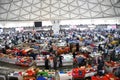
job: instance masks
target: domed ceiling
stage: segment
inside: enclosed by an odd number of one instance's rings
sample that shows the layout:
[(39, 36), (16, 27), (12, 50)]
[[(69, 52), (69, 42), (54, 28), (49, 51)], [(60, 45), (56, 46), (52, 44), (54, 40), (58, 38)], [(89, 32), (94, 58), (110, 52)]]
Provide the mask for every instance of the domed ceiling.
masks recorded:
[(63, 20), (80, 19), (86, 19), (101, 18), (116, 17), (120, 17), (120, 0), (0, 0), (0, 21), (34, 21), (51, 20)]

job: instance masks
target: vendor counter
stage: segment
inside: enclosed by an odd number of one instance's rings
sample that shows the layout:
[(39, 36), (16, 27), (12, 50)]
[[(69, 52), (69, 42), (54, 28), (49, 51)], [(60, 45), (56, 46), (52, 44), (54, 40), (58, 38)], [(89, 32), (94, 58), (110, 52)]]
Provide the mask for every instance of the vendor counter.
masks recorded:
[(103, 56), (102, 55), (101, 53), (100, 53), (92, 53), (88, 55), (92, 58)]
[(120, 67), (120, 63), (112, 61), (108, 61), (110, 62), (105, 62), (105, 68), (106, 72), (113, 73), (114, 73), (117, 68)]
[(103, 76), (93, 76), (92, 75), (91, 80), (120, 80), (120, 79), (114, 76), (114, 75), (115, 74), (109, 73)]
[(62, 57), (62, 66), (72, 66), (73, 64), (73, 55), (71, 54), (63, 54), (61, 55)]
[(60, 80), (72, 80), (72, 69), (70, 70), (64, 70), (66, 69), (62, 70), (58, 72), (58, 77), (59, 75)]
[(37, 66), (44, 66), (45, 64), (45, 57), (43, 56), (37, 55), (36, 60), (35, 61)]
[(17, 58), (12, 56), (7, 55), (0, 53), (0, 61), (13, 64), (16, 64)]
[(9, 55), (6, 55), (1, 53), (0, 60), (0, 61), (12, 64), (22, 65), (23, 67), (23, 65), (26, 66), (31, 66), (34, 62), (32, 57), (23, 57), (19, 56), (17, 57)]
[(97, 74), (97, 72), (96, 67), (92, 68), (94, 67), (87, 67), (89, 68), (85, 67), (82, 67), (78, 68), (73, 68), (72, 73), (72, 78), (75, 79), (81, 79), (93, 76), (96, 74)]

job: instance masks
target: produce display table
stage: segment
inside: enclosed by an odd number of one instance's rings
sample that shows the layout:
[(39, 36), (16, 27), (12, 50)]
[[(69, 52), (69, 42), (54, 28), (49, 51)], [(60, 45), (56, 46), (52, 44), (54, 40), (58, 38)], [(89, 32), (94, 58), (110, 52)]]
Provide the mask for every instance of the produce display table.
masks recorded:
[(17, 65), (26, 66), (31, 66), (34, 62), (32, 58), (30, 57), (18, 57), (16, 63)]
[(113, 45), (118, 44), (118, 42), (119, 41), (115, 40), (110, 43)]
[(91, 68), (93, 67), (89, 68), (81, 67), (79, 68), (74, 68), (72, 71), (72, 78), (75, 79), (82, 79), (88, 77), (94, 76), (96, 73), (97, 75), (97, 73), (96, 69)]
[(25, 49), (25, 52), (28, 52), (32, 50), (32, 48), (29, 48)]
[(88, 47), (81, 47), (80, 49), (83, 51), (89, 51)]
[(6, 52), (8, 54), (12, 53), (13, 51), (9, 49), (7, 49)]
[(15, 64), (16, 64), (17, 58), (8, 58), (7, 61), (8, 59), (8, 63)]
[(44, 55), (50, 54), (49, 53), (49, 52), (45, 50), (43, 50), (40, 52)]
[(35, 80), (37, 79), (33, 76), (34, 77), (30, 76), (25, 76), (24, 75), (23, 80)]
[(94, 44), (97, 46), (99, 46), (100, 43), (101, 45), (105, 43), (105, 41), (101, 41)]
[(92, 52), (93, 47), (89, 46), (83, 46), (79, 48), (81, 49), (79, 50), (83, 51)]
[(37, 66), (44, 66), (45, 65), (45, 61), (44, 56), (37, 55), (36, 60), (35, 61)]
[(93, 58), (98, 57), (99, 57), (103, 54), (99, 53), (92, 53), (88, 55)]
[(59, 47), (63, 47), (67, 46), (66, 42), (59, 42), (55, 44), (57, 45), (55, 46)]
[(73, 55), (71, 54), (63, 54), (61, 55), (62, 57), (62, 66), (70, 66), (71, 65), (72, 67), (73, 63)]
[(60, 80), (71, 80), (72, 78), (72, 71), (67, 71), (69, 72), (60, 72), (58, 73), (60, 78)]
[(15, 64), (25, 66), (31, 66), (34, 62), (32, 58), (31, 57), (25, 58), (27, 57), (16, 57), (3, 54), (2, 55), (1, 57), (0, 55), (0, 61), (12, 64)]
[(92, 75), (91, 80), (120, 80), (120, 79), (114, 76), (113, 74), (109, 73), (103, 76), (93, 76)]
[(13, 78), (11, 77), (18, 79), (19, 80), (23, 80), (23, 77), (18, 75), (8, 75), (8, 78)]
[(32, 48), (25, 48), (27, 47), (23, 48), (22, 52), (21, 50), (22, 54), (26, 55), (28, 52), (32, 51)]
[(41, 75), (44, 77), (49, 80), (49, 78), (53, 78), (51, 79), (54, 80), (54, 79), (56, 75), (54, 74), (56, 74), (54, 70), (39, 70), (37, 73), (37, 77)]
[(54, 46), (53, 48), (56, 52), (57, 51), (58, 54), (62, 54), (67, 53), (71, 50), (69, 49), (71, 48), (63, 46), (61, 47)]
[(109, 73), (105, 75), (108, 79), (113, 80), (120, 80), (118, 77), (114, 76), (114, 74), (110, 73)]
[(23, 80), (36, 80), (35, 74), (36, 75), (35, 69), (32, 67), (28, 69), (28, 71), (27, 69), (23, 75)]
[(105, 62), (105, 68), (107, 72), (113, 73), (120, 65), (120, 63), (115, 62), (111, 61), (112, 62)]
[(16, 64), (17, 58), (15, 57), (4, 54), (0, 53), (0, 61), (13, 64)]

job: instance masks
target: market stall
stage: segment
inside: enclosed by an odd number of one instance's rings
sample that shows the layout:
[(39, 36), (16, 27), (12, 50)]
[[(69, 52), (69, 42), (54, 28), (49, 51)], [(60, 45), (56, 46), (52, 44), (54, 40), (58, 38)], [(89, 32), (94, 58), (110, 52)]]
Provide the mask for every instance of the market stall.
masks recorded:
[(92, 53), (88, 55), (91, 56), (89, 57), (96, 58), (102, 56), (102, 54), (100, 53)]
[(96, 74), (97, 74), (96, 67), (83, 67), (85, 66), (78, 68), (73, 68), (72, 73), (72, 78), (73, 80), (76, 79), (82, 79), (93, 76)]
[(34, 62), (32, 57), (24, 57), (18, 56), (17, 59), (16, 63), (17, 65), (26, 66), (32, 66), (32, 65)]
[(37, 66), (44, 66), (45, 64), (45, 57), (42, 55), (38, 55), (37, 54), (36, 59), (35, 61)]
[(54, 80), (55, 78), (56, 73), (55, 70), (38, 70), (37, 74), (36, 72), (37, 76), (37, 77), (41, 76), (41, 75), (45, 78), (49, 80), (50, 79)]
[(73, 55), (71, 54), (63, 54), (61, 55), (62, 57), (62, 66), (72, 66), (73, 64)]
[(93, 76), (92, 75), (91, 80), (118, 80), (120, 79), (115, 76), (113, 75), (115, 74), (109, 73), (103, 76)]
[(16, 64), (17, 59), (16, 56), (8, 55), (1, 53), (0, 54), (0, 61), (13, 64)]
[(29, 68), (31, 69), (26, 70), (24, 74), (23, 75), (23, 80), (36, 80), (35, 74), (37, 73), (35, 72), (34, 68)]
[(58, 73), (58, 77), (59, 75), (60, 80), (72, 80), (72, 69), (62, 69), (64, 70), (60, 70)]
[(107, 61), (106, 63), (105, 61), (105, 68), (106, 72), (110, 73), (114, 73), (116, 69), (120, 67), (120, 63), (118, 62), (111, 61)]

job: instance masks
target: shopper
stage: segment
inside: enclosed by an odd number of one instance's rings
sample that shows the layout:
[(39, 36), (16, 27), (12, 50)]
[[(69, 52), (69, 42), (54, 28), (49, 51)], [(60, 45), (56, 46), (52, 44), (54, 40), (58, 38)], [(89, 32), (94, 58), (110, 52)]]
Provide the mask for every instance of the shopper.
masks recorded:
[(35, 60), (37, 55), (37, 54), (32, 51), (32, 52), (28, 55), (34, 59), (32, 60)]
[(83, 66), (85, 60), (84, 59), (82, 56), (78, 56), (80, 57), (77, 57), (77, 62), (79, 67)]
[(53, 70), (54, 66), (54, 60), (53, 62), (54, 58), (51, 54), (49, 58), (50, 68), (52, 68)]
[(53, 52), (53, 48), (50, 44), (49, 48), (49, 52)]
[(114, 61), (115, 59), (115, 51), (112, 51), (110, 54), (110, 61)]
[(73, 52), (73, 58), (75, 59), (77, 52)]
[(79, 51), (79, 43), (76, 43), (76, 51)]
[(98, 50), (98, 51), (102, 51), (101, 43), (100, 45), (99, 43)]
[(54, 54), (53, 60), (54, 64), (54, 68), (56, 71), (57, 67), (57, 58)]
[(2, 53), (5, 54), (6, 54), (6, 49), (4, 48), (2, 48)]
[(108, 54), (108, 51), (107, 46), (104, 50), (104, 59), (106, 59)]
[(45, 69), (49, 69), (49, 61), (47, 57), (45, 57)]
[(98, 64), (97, 69), (97, 71), (98, 69), (97, 74), (100, 76), (104, 75), (103, 65), (102, 64)]
[(73, 46), (71, 42), (70, 44), (70, 52), (72, 52), (72, 51)]
[(59, 66), (62, 67), (63, 62), (62, 64), (63, 55), (62, 57), (60, 53), (59, 58)]
[(104, 61), (102, 57), (99, 57), (98, 60), (98, 68), (97, 66), (98, 72), (99, 77), (100, 76), (104, 75)]

